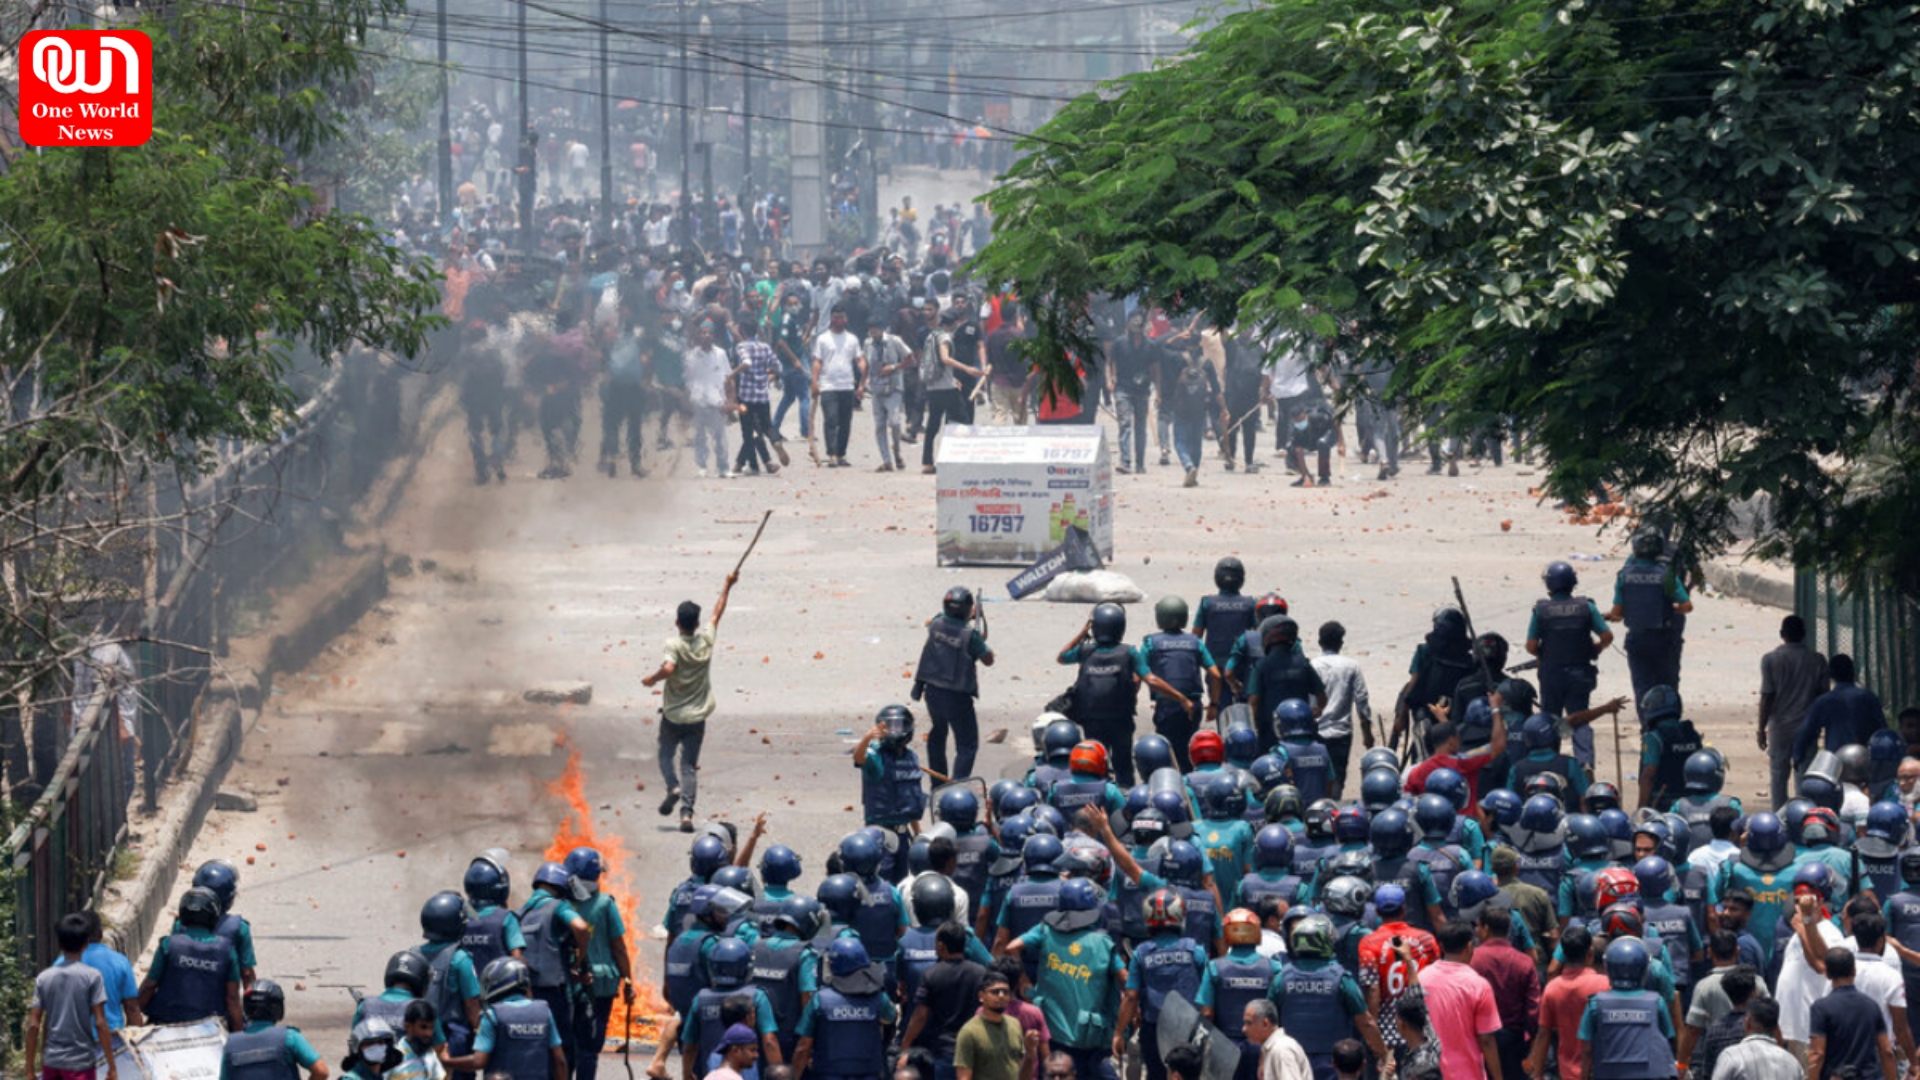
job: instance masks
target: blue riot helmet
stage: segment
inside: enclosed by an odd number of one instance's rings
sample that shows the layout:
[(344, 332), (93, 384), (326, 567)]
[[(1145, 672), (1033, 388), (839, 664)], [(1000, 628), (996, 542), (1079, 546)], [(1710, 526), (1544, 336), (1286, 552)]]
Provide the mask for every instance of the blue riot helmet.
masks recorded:
[(1399, 773), (1400, 763), (1394, 751), (1385, 747), (1376, 747), (1365, 752), (1360, 759), (1360, 768), (1363, 775), (1377, 768), (1385, 768)]
[[(464, 935), (468, 916), (465, 899), (458, 893), (444, 891), (431, 896), (420, 912), (420, 923), (423, 934), (428, 942), (456, 942)], [(183, 902), (183, 922), (194, 925), (186, 920)], [(210, 921), (205, 928), (211, 929), (214, 923)]]
[(869, 967), (871, 963), (867, 950), (857, 938), (845, 937), (836, 939), (828, 946), (827, 955), (829, 970), (833, 976), (846, 977), (859, 973)]
[(710, 884), (723, 888), (734, 889), (750, 897), (756, 896), (760, 893), (751, 869), (740, 866), (729, 866), (715, 872)]
[(1772, 813), (1763, 811), (1749, 816), (1747, 823), (1745, 846), (1753, 854), (1764, 857), (1782, 852), (1788, 844), (1787, 831), (1781, 819)]
[(1906, 845), (1909, 832), (1909, 821), (1905, 807), (1896, 802), (1884, 801), (1873, 804), (1870, 808), (1859, 841), (1862, 853), (1874, 858), (1883, 859), (1891, 857)]
[(840, 862), (844, 870), (862, 879), (869, 879), (879, 872), (884, 855), (879, 845), (862, 833), (856, 832), (843, 838), (839, 846)]
[(1376, 767), (1365, 771), (1360, 787), (1361, 802), (1367, 811), (1376, 813), (1391, 806), (1401, 795), (1400, 775), (1395, 770), (1384, 767)]
[(690, 865), (693, 875), (701, 881), (706, 881), (714, 871), (727, 864), (730, 860), (725, 844), (718, 836), (704, 835), (695, 840), (690, 849)]
[(1136, 739), (1133, 748), (1133, 755), (1137, 773), (1142, 776), (1149, 776), (1160, 768), (1177, 768), (1177, 762), (1172, 746), (1166, 738), (1157, 734), (1146, 734)]
[(1150, 847), (1156, 842), (1169, 836), (1169, 825), (1164, 814), (1158, 810), (1150, 807), (1131, 817), (1130, 826), (1130, 841), (1134, 847)]
[(1060, 857), (1064, 854), (1064, 847), (1057, 837), (1042, 833), (1028, 837), (1022, 848), (1022, 858), (1026, 871), (1030, 874), (1038, 874), (1052, 871)]
[(575, 848), (567, 854), (562, 864), (564, 869), (574, 878), (597, 883), (605, 872), (605, 861), (599, 852), (594, 848), (582, 846)]
[(1542, 575), (1542, 581), (1548, 592), (1553, 594), (1570, 593), (1578, 584), (1578, 575), (1570, 564), (1564, 561), (1554, 561), (1547, 566)]
[(1098, 909), (1101, 903), (1099, 893), (1093, 882), (1083, 878), (1070, 878), (1062, 883), (1059, 896), (1059, 905), (1061, 910), (1070, 911), (1089, 911)]
[(1632, 991), (1642, 989), (1649, 971), (1651, 959), (1647, 946), (1636, 937), (1621, 936), (1610, 942), (1603, 957), (1610, 986), (1615, 991)]
[(836, 924), (850, 925), (862, 908), (866, 895), (866, 891), (860, 880), (851, 874), (843, 873), (830, 876), (821, 882), (817, 890), (817, 901)]
[(1807, 816), (1815, 807), (1812, 802), (1804, 798), (1797, 798), (1788, 801), (1779, 811), (1779, 817), (1788, 838), (1793, 844), (1800, 844), (1803, 839), (1804, 824)]
[(1413, 820), (1424, 841), (1443, 844), (1451, 832), (1455, 821), (1455, 814), (1452, 804), (1443, 796), (1429, 792), (1420, 796), (1416, 801)]
[(1370, 824), (1370, 843), (1377, 857), (1392, 858), (1406, 855), (1413, 847), (1414, 837), (1412, 824), (1404, 811), (1395, 808), (1391, 808), (1373, 817)]
[(1101, 603), (1094, 609), (1091, 619), (1091, 633), (1094, 643), (1099, 646), (1111, 646), (1119, 644), (1125, 636), (1127, 621), (1125, 609), (1116, 603)]
[(1198, 888), (1204, 875), (1205, 860), (1199, 848), (1184, 840), (1174, 840), (1169, 842), (1165, 858), (1162, 863), (1161, 874), (1170, 882), (1185, 887)]
[(1311, 705), (1301, 698), (1289, 698), (1277, 703), (1274, 712), (1276, 726), (1283, 738), (1311, 738), (1317, 733)]
[(1644, 723), (1651, 724), (1670, 719), (1677, 720), (1681, 718), (1683, 711), (1683, 702), (1677, 690), (1667, 685), (1657, 685), (1648, 689), (1641, 697), (1639, 708)]
[(1269, 794), (1284, 784), (1287, 771), (1287, 761), (1277, 754), (1265, 754), (1255, 758), (1247, 770), (1255, 782), (1258, 796), (1263, 800)]
[(1471, 800), (1471, 785), (1461, 773), (1449, 768), (1441, 767), (1432, 771), (1424, 786), (1424, 793), (1442, 796), (1448, 801), (1455, 813), (1465, 812)]
[(1045, 759), (1048, 763), (1061, 767), (1065, 767), (1073, 749), (1082, 739), (1081, 730), (1078, 725), (1069, 720), (1062, 718), (1049, 724), (1043, 733), (1043, 748)]
[(1227, 728), (1224, 734), (1224, 750), (1226, 759), (1236, 764), (1250, 764), (1261, 755), (1260, 737), (1250, 723), (1235, 723)]
[(1633, 822), (1623, 810), (1607, 810), (1596, 816), (1610, 840), (1610, 858), (1623, 859), (1631, 857), (1633, 846)]
[(524, 963), (510, 956), (504, 956), (491, 960), (480, 974), (480, 982), (483, 1000), (488, 1004), (494, 1004), (516, 994), (527, 995), (531, 993), (531, 972)]
[(197, 868), (191, 882), (191, 886), (205, 888), (212, 892), (218, 901), (222, 915), (230, 912), (237, 897), (238, 871), (232, 864), (222, 860), (210, 860)]
[(463, 890), (471, 903), (501, 905), (507, 902), (510, 891), (510, 875), (503, 861), (496, 859), (491, 852), (484, 852), (470, 862), (463, 878)]
[(1521, 742), (1528, 751), (1544, 750), (1557, 751), (1560, 744), (1557, 721), (1547, 713), (1536, 713), (1523, 722), (1521, 729)]
[(1481, 799), (1480, 808), (1497, 826), (1513, 826), (1520, 822), (1524, 802), (1518, 794), (1506, 788), (1499, 788), (1488, 791)]
[(760, 867), (761, 878), (769, 886), (784, 887), (799, 878), (803, 872), (801, 859), (791, 848), (780, 844), (775, 844), (767, 849), (762, 856)]
[(1703, 749), (1690, 754), (1683, 764), (1683, 782), (1687, 794), (1695, 796), (1710, 796), (1718, 793), (1723, 786), (1725, 775), (1725, 760), (1715, 751)]
[(1366, 844), (1370, 837), (1371, 816), (1365, 807), (1349, 804), (1339, 809), (1334, 819), (1334, 838), (1342, 844)]
[(1236, 774), (1223, 771), (1205, 777), (1197, 792), (1204, 818), (1215, 821), (1239, 817), (1244, 812), (1245, 802)]
[[(1550, 835), (1560, 831), (1567, 822), (1563, 807), (1557, 799), (1551, 796), (1541, 795), (1527, 799), (1522, 806), (1518, 822), (1522, 830), (1539, 835)], [(1597, 829), (1597, 821), (1585, 815), (1592, 822), (1598, 835), (1599, 850), (1604, 854), (1608, 844), (1603, 832)]]
[(1838, 812), (1844, 797), (1842, 786), (1830, 777), (1819, 775), (1810, 771), (1800, 779), (1799, 795), (1817, 806)]
[(1042, 793), (1033, 788), (1024, 786), (1019, 786), (1007, 792), (997, 805), (998, 819), (1003, 823), (1011, 818), (1030, 811), (1044, 802)]
[(1495, 897), (1501, 895), (1500, 887), (1491, 875), (1476, 869), (1469, 869), (1457, 874), (1450, 888), (1448, 899), (1453, 909), (1461, 914), (1462, 918), (1477, 920), (1480, 906)]
[(1292, 847), (1291, 831), (1281, 824), (1270, 824), (1262, 827), (1255, 837), (1254, 848), (1254, 864), (1256, 868), (1266, 870), (1287, 870), (1290, 866)]
[(717, 989), (732, 989), (745, 985), (750, 978), (752, 971), (752, 946), (741, 940), (731, 937), (724, 937), (717, 942), (707, 959), (707, 969), (712, 985)]
[(1640, 894), (1649, 904), (1661, 902), (1670, 895), (1674, 885), (1674, 875), (1672, 867), (1668, 860), (1658, 855), (1650, 855), (1638, 861), (1633, 868), (1633, 873), (1639, 884)]
[(1575, 859), (1590, 860), (1609, 858), (1611, 849), (1611, 839), (1606, 828), (1597, 817), (1587, 814), (1575, 814), (1565, 817), (1566, 843), (1569, 852)]

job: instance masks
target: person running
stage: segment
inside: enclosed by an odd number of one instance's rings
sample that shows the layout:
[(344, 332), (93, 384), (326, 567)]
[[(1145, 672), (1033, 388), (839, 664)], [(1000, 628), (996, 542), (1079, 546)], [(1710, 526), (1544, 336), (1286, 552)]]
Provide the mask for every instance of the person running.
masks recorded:
[[(700, 627), (700, 606), (692, 601), (682, 601), (675, 616), (678, 634), (665, 642), (665, 656), (659, 668), (641, 680), (646, 688), (664, 683), (659, 730), (659, 761), (669, 789), (659, 811), (664, 817), (680, 807), (680, 832), (693, 833), (699, 759), (707, 722), (716, 707), (709, 673), (718, 626), (725, 612), (730, 590), (738, 581), (738, 572), (728, 574), (708, 625)], [(680, 761), (676, 772), (676, 754)]]

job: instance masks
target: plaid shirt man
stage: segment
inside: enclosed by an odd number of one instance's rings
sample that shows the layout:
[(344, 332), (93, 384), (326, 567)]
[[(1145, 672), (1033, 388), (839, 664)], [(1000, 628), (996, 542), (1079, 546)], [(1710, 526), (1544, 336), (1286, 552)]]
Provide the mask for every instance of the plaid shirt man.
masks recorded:
[(740, 342), (735, 349), (739, 361), (737, 386), (738, 400), (743, 403), (770, 402), (770, 390), (780, 379), (780, 366), (773, 349), (761, 340), (750, 338)]

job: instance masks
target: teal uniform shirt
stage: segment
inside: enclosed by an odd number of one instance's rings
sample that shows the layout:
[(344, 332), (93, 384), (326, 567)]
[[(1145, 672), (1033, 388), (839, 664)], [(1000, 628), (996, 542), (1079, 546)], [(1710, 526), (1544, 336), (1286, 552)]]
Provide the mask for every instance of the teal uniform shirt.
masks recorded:
[(1462, 846), (1475, 868), (1487, 869), (1488, 843), (1479, 822), (1471, 817), (1462, 817)]
[(613, 941), (624, 942), (626, 928), (617, 904), (605, 893), (596, 891), (582, 906), (581, 915), (588, 923), (592, 931), (588, 946), (588, 959), (593, 975), (592, 997), (611, 998), (619, 992), (620, 976), (614, 960)]
[[(416, 999), (410, 992), (399, 988), (388, 988), (376, 997), (378, 1001), (400, 1004), (408, 1003)], [(434, 1024), (433, 1045), (440, 1046), (447, 1042), (441, 1020), (437, 1015)], [(353, 1016), (352, 1024), (357, 1025), (364, 1015), (365, 1003), (357, 1004)], [(464, 1023), (465, 1017), (458, 1018)]]
[[(310, 1070), (321, 1060), (317, 1051), (297, 1028), (287, 1027), (285, 1031), (285, 1048), (289, 1055), (301, 1068)], [(245, 1032), (251, 1034), (267, 1031), (276, 1025), (262, 1020), (248, 1021)], [(228, 1069), (223, 1055), (220, 1074), (222, 1080), (228, 1076)]]
[[(458, 997), (463, 1000), (480, 998), (480, 983), (471, 956), (464, 950), (460, 950), (449, 963), (449, 974), (453, 978)], [(430, 961), (445, 949), (455, 947), (457, 942), (425, 943), (419, 947), (421, 953)], [(464, 1025), (467, 1018), (463, 1015), (450, 1018)]]
[(1125, 965), (1111, 937), (1099, 928), (1064, 934), (1044, 922), (1020, 937), (1023, 952), (1031, 952), (1038, 957), (1039, 976), (1030, 998), (1040, 1007), (1055, 1044), (1076, 1049), (1099, 1049), (1110, 1044), (1119, 1007), (1115, 978), (1126, 973)]
[[(1206, 684), (1205, 672), (1215, 667), (1217, 663), (1202, 639), (1197, 646), (1203, 689)], [(1150, 635), (1144, 639), (1138, 651), (1143, 664), (1149, 663), (1152, 649), (1153, 637)], [(1149, 692), (1152, 700), (1175, 700), (1156, 691)]]
[[(1523, 760), (1538, 762), (1550, 762), (1565, 756), (1568, 769), (1568, 801), (1577, 804), (1583, 798), (1590, 784), (1590, 780), (1584, 768), (1577, 759), (1550, 749), (1529, 750)], [(1517, 737), (1517, 733), (1510, 731), (1510, 736)], [(1656, 758), (1652, 764), (1658, 764)]]
[(1597, 860), (1573, 861), (1569, 863), (1559, 883), (1556, 901), (1556, 914), (1563, 919), (1572, 917), (1579, 910), (1580, 901), (1576, 893), (1576, 880), (1583, 873), (1597, 873), (1613, 866), (1611, 860), (1602, 858)]
[[(1669, 603), (1678, 604), (1690, 602), (1690, 594), (1670, 564), (1666, 568), (1665, 595)], [(1641, 559), (1636, 556), (1628, 559), (1617, 574), (1612, 599), (1612, 606), (1623, 606), (1623, 587), (1621, 577), (1628, 568), (1639, 566), (1658, 566), (1659, 562)]]
[[(1107, 651), (1108, 647), (1096, 646), (1086, 642), (1073, 647), (1061, 655), (1058, 662), (1062, 665), (1076, 665), (1095, 651)], [(1130, 665), (1135, 675), (1142, 678), (1149, 674), (1145, 655), (1138, 646), (1123, 645), (1130, 657)]]
[[(1204, 944), (1194, 943), (1191, 954), (1193, 963), (1199, 974), (1199, 980), (1192, 1003), (1197, 1007), (1211, 1007), (1214, 1002), (1214, 988), (1211, 967)], [(1143, 965), (1136, 963), (1129, 969), (1125, 988), (1136, 992), (1144, 992)], [(1182, 935), (1173, 931), (1158, 931), (1150, 940), (1163, 945), (1176, 943)]]
[[(1611, 630), (1597, 606), (1589, 599), (1589, 628), (1595, 636), (1610, 633)], [(1530, 641), (1540, 639), (1538, 610), (1535, 610), (1530, 616), (1526, 638)], [(1571, 593), (1549, 593), (1549, 599), (1564, 600), (1571, 597)]]
[[(508, 953), (526, 948), (526, 942), (516, 913), (513, 917), (503, 920), (503, 939)], [(488, 903), (474, 906), (476, 915), (485, 916), (502, 905)]]
[(1240, 818), (1218, 821), (1202, 821), (1195, 827), (1192, 842), (1204, 852), (1217, 871), (1216, 881), (1228, 883), (1229, 890), (1237, 884), (1245, 874), (1251, 871), (1253, 861), (1254, 833), (1250, 823)]
[[(240, 966), (244, 969), (252, 969), (257, 967), (257, 963), (250, 923), (243, 917), (238, 919), (238, 930), (235, 936), (234, 945)], [(185, 931), (184, 927), (176, 918), (170, 933), (180, 933)]]

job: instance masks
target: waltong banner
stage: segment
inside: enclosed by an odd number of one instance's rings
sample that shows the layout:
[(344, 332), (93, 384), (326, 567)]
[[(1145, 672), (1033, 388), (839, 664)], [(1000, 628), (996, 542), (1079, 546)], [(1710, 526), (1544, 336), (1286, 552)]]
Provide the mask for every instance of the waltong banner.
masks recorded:
[(1103, 562), (1088, 532), (1076, 526), (1066, 526), (1063, 543), (1042, 556), (1024, 571), (1009, 580), (1007, 587), (1010, 599), (1017, 600), (1043, 589), (1055, 578), (1064, 572), (1102, 569)]

